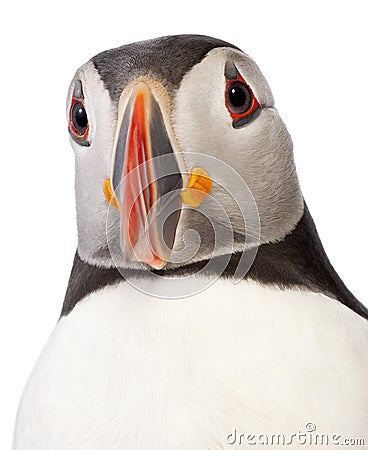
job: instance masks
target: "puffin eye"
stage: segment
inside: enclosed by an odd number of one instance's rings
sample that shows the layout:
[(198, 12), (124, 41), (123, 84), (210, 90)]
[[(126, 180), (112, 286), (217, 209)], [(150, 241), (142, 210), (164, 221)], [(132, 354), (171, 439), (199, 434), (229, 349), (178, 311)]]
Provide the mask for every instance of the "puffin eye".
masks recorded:
[(225, 70), (226, 85), (225, 92), (225, 99), (226, 107), (232, 119), (232, 124), (233, 128), (238, 129), (247, 125), (257, 118), (261, 112), (261, 106), (250, 87), (243, 78), (237, 69), (234, 63), (226, 63)]
[(228, 84), (226, 92), (226, 100), (227, 106), (231, 113), (237, 115), (241, 115), (247, 112), (250, 108), (252, 104), (252, 95), (249, 89), (245, 84), (240, 81), (235, 81)]
[(88, 133), (88, 119), (86, 111), (84, 106), (81, 101), (73, 101), (70, 112), (70, 125), (71, 131), (79, 137), (85, 138)]

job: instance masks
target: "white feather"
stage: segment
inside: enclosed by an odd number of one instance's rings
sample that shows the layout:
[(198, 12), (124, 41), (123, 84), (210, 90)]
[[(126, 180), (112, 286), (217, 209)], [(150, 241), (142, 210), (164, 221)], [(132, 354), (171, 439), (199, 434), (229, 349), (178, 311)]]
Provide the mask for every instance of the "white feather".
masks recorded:
[[(190, 298), (178, 300), (164, 300), (145, 296), (125, 282), (94, 293), (77, 305), (70, 315), (60, 320), (42, 354), (26, 387), (20, 407), (15, 431), (14, 450), (173, 450), (227, 449), (230, 444), (225, 438), (236, 429), (240, 433), (290, 433), (304, 430), (306, 422), (313, 422), (321, 433), (336, 433), (348, 437), (365, 437), (368, 443), (368, 323), (341, 304), (322, 295), (304, 292), (275, 290), (247, 281), (234, 286), (230, 281), (219, 280), (207, 290)], [(293, 445), (292, 448), (321, 448), (304, 446)]]

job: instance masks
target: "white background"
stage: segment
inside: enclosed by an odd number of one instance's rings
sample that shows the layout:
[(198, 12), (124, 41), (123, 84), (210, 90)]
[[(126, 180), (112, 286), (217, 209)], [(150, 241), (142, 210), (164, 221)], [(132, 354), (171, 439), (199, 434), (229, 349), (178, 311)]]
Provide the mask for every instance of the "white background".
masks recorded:
[(367, 177), (368, 73), (367, 56), (368, 38), (365, 2), (312, 1), (304, 2), (288, 1), (190, 2), (128, 1), (112, 2), (104, 0), (99, 2), (64, 1), (59, 3), (42, 1), (8, 2), (1, 11), (1, 109), (1, 272), (2, 276), (0, 328), (1, 361), (0, 406), (0, 450), (9, 448), (17, 405), (22, 389), (32, 367), (59, 315), (76, 245), (73, 180), (73, 155), (68, 140), (65, 115), (65, 98), (69, 82), (78, 66), (100, 51), (126, 43), (167, 34), (195, 33), (212, 35), (234, 43), (252, 56), (262, 69), (274, 92), (277, 106), (293, 137), (296, 161), (302, 188), (329, 256), (342, 278), (359, 299), (367, 304), (366, 277), (368, 245), (366, 240), (367, 218)]

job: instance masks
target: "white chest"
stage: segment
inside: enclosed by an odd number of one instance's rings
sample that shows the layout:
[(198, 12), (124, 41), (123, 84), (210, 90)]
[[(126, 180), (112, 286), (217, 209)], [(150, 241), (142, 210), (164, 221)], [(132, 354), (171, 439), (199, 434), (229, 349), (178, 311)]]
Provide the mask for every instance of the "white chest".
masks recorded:
[[(230, 448), (234, 433), (295, 433), (299, 430), (304, 432), (306, 422), (313, 422), (321, 433), (337, 432), (346, 437), (364, 436), (368, 427), (368, 324), (342, 305), (321, 295), (265, 288), (249, 281), (236, 285), (221, 280), (204, 292), (186, 300), (162, 300), (145, 296), (125, 283), (94, 294), (76, 306), (72, 313), (58, 323), (38, 362), (24, 393), (16, 426), (14, 450), (85, 450), (178, 449), (193, 450)], [(247, 448), (244, 442), (233, 443), (232, 447)]]

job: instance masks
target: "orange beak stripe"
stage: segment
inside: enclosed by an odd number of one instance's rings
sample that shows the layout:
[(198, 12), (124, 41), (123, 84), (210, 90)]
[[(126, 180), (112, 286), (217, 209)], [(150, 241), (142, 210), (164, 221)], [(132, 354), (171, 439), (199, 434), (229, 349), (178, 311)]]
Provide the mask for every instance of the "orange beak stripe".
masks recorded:
[(119, 203), (117, 199), (112, 191), (111, 185), (110, 178), (106, 178), (104, 181), (103, 186), (103, 192), (106, 199), (108, 203), (112, 205), (114, 207), (119, 211), (120, 211), (120, 207)]

